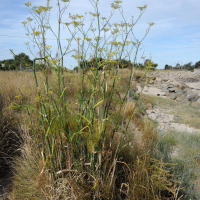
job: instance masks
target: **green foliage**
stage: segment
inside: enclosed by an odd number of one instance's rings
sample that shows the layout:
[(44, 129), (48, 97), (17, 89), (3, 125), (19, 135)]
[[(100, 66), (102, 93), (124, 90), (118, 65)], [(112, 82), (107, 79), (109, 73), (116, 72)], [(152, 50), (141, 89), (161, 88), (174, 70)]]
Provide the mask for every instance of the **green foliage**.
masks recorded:
[(16, 70), (17, 66), (15, 64), (11, 64), (10, 66), (10, 70)]
[(158, 64), (151, 62), (151, 60), (150, 59), (146, 59), (144, 62), (144, 67), (147, 68), (155, 70), (158, 65)]
[[(25, 63), (32, 66), (33, 65), (33, 61), (31, 60), (30, 60), (29, 56), (24, 53), (20, 53), (20, 54), (14, 56), (14, 59), (9, 59), (1, 61), (0, 62), (3, 64), (5, 64), (4, 69), (1, 65), (0, 67), (0, 70), (4, 70), (2, 71), (9, 70), (15, 70), (20, 68), (20, 63), (26, 62)], [(40, 69), (41, 69), (41, 67), (37, 67)], [(10, 68), (9, 66), (10, 64)]]
[(139, 63), (137, 67), (137, 69), (144, 70), (147, 68), (143, 65), (145, 64)]
[(190, 62), (188, 63), (183, 65), (182, 69), (189, 70), (189, 71), (193, 71), (195, 67), (196, 66), (192, 65), (192, 62)]
[[(83, 68), (83, 65), (86, 69), (95, 68), (98, 66), (99, 71), (100, 70), (103, 70), (103, 68), (105, 65), (107, 70), (110, 69), (117, 68), (118, 66), (118, 59), (114, 60), (109, 60), (108, 62), (108, 60), (101, 57), (97, 57), (97, 63), (96, 64), (96, 60), (95, 58), (89, 59), (91, 60), (81, 61), (80, 64), (80, 68)], [(130, 68), (130, 70), (133, 66), (133, 65), (130, 60), (128, 60), (122, 59), (119, 64), (119, 68)]]
[(171, 70), (172, 68), (172, 66), (166, 64), (165, 66), (165, 70)]
[(73, 68), (73, 71), (78, 72), (78, 68), (79, 70), (78, 66), (77, 66)]
[(23, 62), (24, 62), (31, 65), (32, 66), (33, 65), (33, 61), (31, 60), (30, 60), (29, 56), (24, 53), (21, 53), (17, 55), (14, 55), (14, 60), (20, 62), (18, 61)]
[(97, 68), (97, 66), (99, 70), (102, 70), (104, 65), (105, 59), (104, 59), (101, 57), (100, 57), (95, 58), (97, 59), (93, 58), (89, 60), (81, 61), (80, 64), (80, 68), (83, 68), (81, 69), (86, 68), (84, 69)]
[(200, 61), (198, 61), (197, 63), (196, 61), (195, 68), (200, 68)]
[[(119, 68), (130, 68), (130, 70), (133, 66), (133, 65), (130, 60), (128, 60), (122, 59), (119, 64)], [(118, 62), (118, 60), (114, 60), (117, 62)]]

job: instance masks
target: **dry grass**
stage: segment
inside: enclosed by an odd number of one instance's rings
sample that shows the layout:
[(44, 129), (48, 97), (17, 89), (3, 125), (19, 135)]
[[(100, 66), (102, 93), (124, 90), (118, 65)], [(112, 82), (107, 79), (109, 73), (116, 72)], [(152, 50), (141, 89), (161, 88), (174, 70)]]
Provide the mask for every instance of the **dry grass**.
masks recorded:
[(200, 114), (197, 109), (196, 107), (193, 107), (189, 105), (180, 105), (178, 106), (170, 112), (175, 115), (177, 115), (178, 113), (179, 119), (176, 121), (179, 123), (186, 124), (190, 126), (190, 127), (194, 127), (195, 128), (200, 129)]
[(151, 105), (153, 106), (157, 106), (164, 109), (168, 109), (172, 107), (178, 106), (179, 104), (179, 103), (175, 101), (168, 98), (159, 97), (154, 95), (146, 95), (142, 94), (141, 97), (141, 101), (146, 104), (149, 103), (153, 104)]
[[(119, 159), (116, 164), (116, 170), (118, 173), (114, 174), (114, 181), (112, 184), (112, 175), (108, 177), (104, 180), (99, 177), (98, 173), (92, 174), (74, 170), (66, 170), (64, 174), (61, 172), (56, 185), (53, 179), (53, 174), (49, 170), (45, 168), (45, 163), (39, 154), (34, 141), (30, 136), (27, 131), (24, 131), (24, 143), (22, 144), (21, 151), (22, 156), (17, 158), (13, 164), (15, 175), (12, 191), (9, 196), (9, 199), (34, 199), (53, 199), (93, 199), (95, 195), (96, 199), (119, 199), (115, 196), (115, 192), (123, 198), (121, 199), (136, 199), (140, 200), (147, 199), (160, 199), (161, 197), (157, 191), (165, 191), (165, 195), (172, 194), (175, 189), (175, 185), (168, 187), (167, 184), (171, 185), (167, 177), (169, 176), (168, 171), (165, 170), (165, 164), (152, 158), (150, 151), (150, 148), (147, 148), (151, 139), (156, 136), (155, 127), (147, 118), (142, 121), (144, 132), (143, 134), (144, 142), (143, 146), (139, 146), (134, 142), (129, 146), (123, 148), (119, 155)], [(113, 147), (114, 152), (117, 145), (118, 138), (115, 138), (113, 142), (116, 143)], [(126, 140), (127, 142), (129, 140), (130, 134)], [(143, 152), (145, 148), (148, 152)]]
[[(133, 141), (134, 135), (134, 130), (129, 129), (125, 139), (123, 147), (118, 156), (119, 159), (114, 162), (112, 155), (118, 150), (118, 143), (123, 135), (120, 131), (115, 136), (112, 146), (112, 151), (109, 148), (110, 137), (111, 138), (116, 116), (119, 109), (119, 102), (120, 98), (116, 91), (113, 97), (111, 107), (108, 109), (111, 114), (109, 124), (105, 124), (106, 130), (106, 135), (105, 152), (111, 152), (103, 154), (102, 159), (101, 172), (106, 165), (105, 175), (99, 174), (99, 172), (85, 171), (86, 167), (82, 167), (83, 163), (79, 160), (75, 163), (76, 167), (67, 168), (69, 162), (71, 162), (70, 158), (66, 156), (65, 167), (65, 172), (61, 172), (56, 181), (53, 177), (52, 169), (48, 167), (50, 160), (43, 161), (43, 155), (47, 152), (39, 151), (33, 139), (32, 131), (25, 131), (24, 136), (24, 142), (21, 149), (22, 156), (16, 159), (14, 163), (15, 174), (13, 189), (9, 199), (103, 199), (118, 199), (120, 195), (120, 199), (160, 199), (160, 191), (165, 191), (165, 196), (172, 195), (175, 189), (175, 185), (169, 187), (168, 173), (165, 169), (165, 164), (153, 159), (152, 147), (155, 143), (157, 139), (156, 125), (149, 120), (143, 117), (143, 113), (138, 106), (135, 113), (132, 118), (132, 122), (140, 129), (141, 135), (141, 142)], [(22, 72), (5, 72), (1, 77), (6, 77), (1, 93), (4, 101), (3, 106), (4, 112), (8, 110), (14, 117), (16, 111), (27, 124), (29, 119), (26, 110), (13, 107), (10, 109), (5, 108), (13, 102), (22, 106), (26, 104), (36, 106), (37, 101), (35, 89), (35, 84), (32, 73)], [(77, 130), (77, 118), (70, 116), (70, 113), (78, 113), (78, 106), (74, 103), (78, 103), (80, 92), (82, 87), (81, 83), (80, 74), (73, 74), (65, 73), (64, 75), (66, 88), (65, 93), (66, 99), (66, 104), (69, 113), (69, 117), (68, 121), (73, 131)], [(127, 87), (127, 80), (129, 77), (128, 70), (123, 71), (119, 70), (122, 79), (118, 81), (117, 86), (122, 90), (119, 92), (123, 93), (122, 89)], [(34, 128), (38, 136), (41, 134), (41, 125), (38, 120), (38, 115), (31, 113), (31, 117), (34, 118)], [(125, 121), (131, 116), (132, 111), (135, 106), (135, 102), (129, 102), (127, 105)], [(56, 76), (52, 73), (49, 78), (49, 82), (50, 88), (56, 92)], [(43, 82), (44, 77), (42, 73), (38, 73), (41, 79), (38, 79), (41, 91), (45, 94), (45, 90)], [(115, 76), (111, 75), (107, 80), (108, 86), (106, 95), (110, 93), (111, 82)], [(87, 83), (83, 88), (87, 97), (89, 84)], [(55, 119), (53, 125), (55, 131), (58, 130), (58, 123)], [(14, 97), (20, 95), (19, 89), (21, 89), (23, 96), (23, 100)], [(88, 80), (92, 83), (93, 79), (90, 74), (86, 74)], [(125, 105), (124, 105), (120, 117), (122, 121)], [(55, 166), (60, 170), (60, 162)]]

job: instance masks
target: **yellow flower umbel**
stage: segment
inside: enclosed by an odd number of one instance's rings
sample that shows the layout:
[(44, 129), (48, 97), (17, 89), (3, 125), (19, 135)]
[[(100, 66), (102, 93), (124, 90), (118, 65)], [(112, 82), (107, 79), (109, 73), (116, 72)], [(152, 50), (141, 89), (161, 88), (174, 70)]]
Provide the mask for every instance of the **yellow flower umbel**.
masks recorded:
[(32, 35), (36, 35), (37, 36), (41, 34), (41, 32), (37, 31), (34, 32), (30, 34)]
[(44, 6), (41, 6), (37, 7), (33, 7), (33, 11), (37, 13), (39, 15), (43, 12), (45, 12), (51, 9), (51, 7)]
[(136, 7), (141, 10), (139, 11), (141, 11), (147, 8), (147, 5), (142, 6), (144, 7)]

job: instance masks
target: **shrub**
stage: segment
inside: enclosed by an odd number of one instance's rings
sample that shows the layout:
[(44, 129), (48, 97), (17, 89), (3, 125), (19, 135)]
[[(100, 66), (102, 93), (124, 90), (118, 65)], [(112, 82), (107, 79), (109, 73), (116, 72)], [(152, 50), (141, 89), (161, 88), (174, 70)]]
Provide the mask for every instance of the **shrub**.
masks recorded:
[(171, 70), (172, 68), (173, 67), (166, 64), (165, 66), (165, 70)]

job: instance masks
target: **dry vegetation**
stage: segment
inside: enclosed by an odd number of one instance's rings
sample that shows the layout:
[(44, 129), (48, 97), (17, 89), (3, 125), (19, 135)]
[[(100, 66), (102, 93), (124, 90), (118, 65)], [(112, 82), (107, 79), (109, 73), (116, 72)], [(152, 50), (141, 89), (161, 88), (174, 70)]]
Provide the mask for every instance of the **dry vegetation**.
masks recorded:
[[(85, 161), (79, 161), (81, 157), (74, 162), (72, 166), (68, 164), (72, 161), (67, 148), (62, 154), (66, 160), (63, 162), (61, 157), (55, 158), (54, 162), (57, 174), (56, 179), (51, 167), (50, 158), (46, 157), (48, 154), (46, 146), (42, 151), (42, 142), (40, 136), (42, 129), (38, 113), (29, 110), (30, 114), (27, 114), (28, 105), (37, 108), (39, 102), (34, 84), (34, 78), (32, 73), (22, 72), (4, 72), (0, 74), (0, 78), (2, 87), (1, 92), (1, 98), (2, 116), (5, 117), (5, 113), (15, 119), (16, 123), (23, 125), (22, 142), (21, 147), (18, 151), (22, 156), (16, 157), (12, 163), (15, 175), (12, 189), (9, 199), (91, 199), (95, 197), (97, 199), (160, 199), (162, 195), (172, 199), (176, 198), (175, 191), (178, 187), (176, 180), (169, 179), (171, 173), (166, 169), (166, 164), (156, 159), (152, 150), (158, 139), (158, 135), (156, 131), (156, 124), (145, 117), (141, 109), (145, 110), (145, 106), (141, 107), (142, 103), (136, 107), (134, 116), (132, 112), (138, 102), (130, 100), (127, 105), (122, 107), (120, 121), (121, 122), (125, 111), (125, 124), (127, 124), (130, 116), (131, 118), (131, 124), (135, 124), (135, 127), (139, 128), (140, 139), (139, 143), (134, 140), (134, 129), (129, 128), (122, 147), (118, 145), (124, 135), (119, 129), (112, 141), (112, 145), (110, 147), (110, 140), (115, 123), (117, 113), (119, 110), (119, 103), (122, 96), (127, 85), (127, 79), (130, 75), (128, 70), (119, 70), (119, 77), (122, 78), (118, 80), (115, 93), (113, 97), (113, 101), (109, 108), (110, 118), (109, 123), (105, 124), (106, 128), (105, 143), (105, 150), (109, 152), (104, 154), (101, 159), (102, 165), (94, 171), (89, 167), (83, 165)], [(78, 99), (81, 92), (81, 81), (80, 74), (66, 73), (64, 77), (66, 88), (64, 93), (66, 98), (65, 104), (67, 109), (69, 123), (72, 131), (77, 132), (77, 125)], [(49, 97), (45, 93), (45, 88), (43, 82), (44, 75), (38, 72), (41, 95), (43, 99)], [(56, 77), (53, 73), (48, 76), (50, 88), (54, 88), (53, 92), (57, 92), (56, 83)], [(112, 84), (113, 74), (111, 73), (107, 79), (107, 88), (106, 95), (108, 95)], [(89, 95), (90, 84), (84, 84), (85, 96)], [(59, 127), (59, 121), (55, 121), (53, 126), (56, 133)], [(58, 150), (62, 148), (59, 144), (59, 138), (56, 138)], [(88, 80), (92, 81), (92, 77), (89, 73), (86, 75)], [(36, 143), (33, 132), (35, 133), (39, 147)], [(66, 142), (66, 138), (62, 137), (62, 143)], [(90, 145), (86, 143), (86, 147), (90, 148)], [(30, 117), (32, 120), (32, 127), (30, 123)], [(48, 124), (44, 126), (48, 128)], [(116, 155), (118, 159), (114, 159)], [(51, 108), (50, 104), (47, 105)]]

